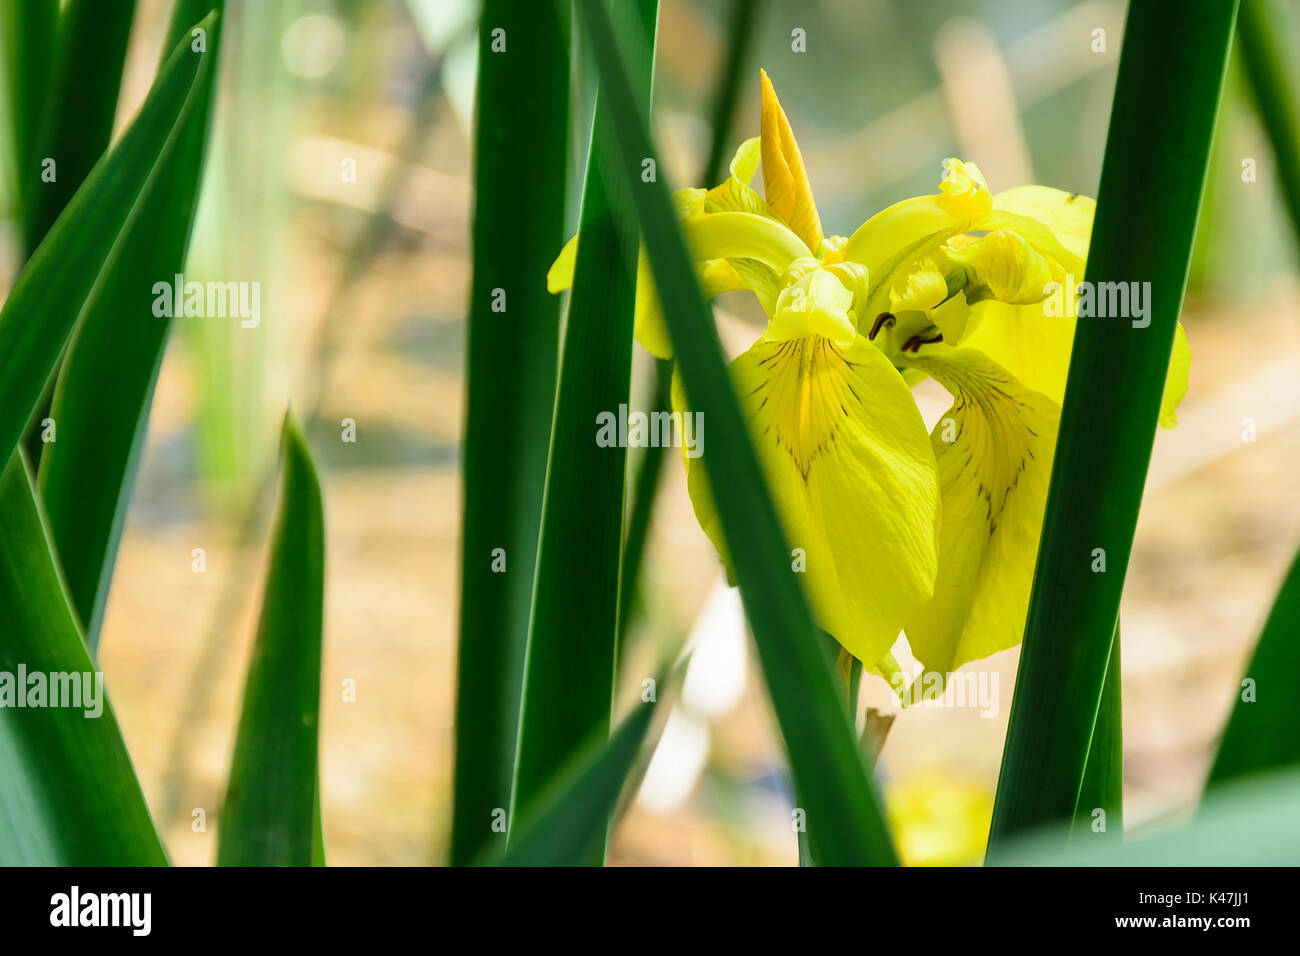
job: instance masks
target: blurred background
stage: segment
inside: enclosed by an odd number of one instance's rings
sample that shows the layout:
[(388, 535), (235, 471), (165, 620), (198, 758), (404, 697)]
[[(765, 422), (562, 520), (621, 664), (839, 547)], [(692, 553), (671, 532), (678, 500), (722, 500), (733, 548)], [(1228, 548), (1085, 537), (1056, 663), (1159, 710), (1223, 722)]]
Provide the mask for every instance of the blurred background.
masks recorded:
[[(328, 546), (321, 747), (323, 811), (331, 864), (440, 864), (448, 841), (457, 622), (464, 322), (468, 299), (477, 5), (473, 0), (229, 0), (212, 152), (187, 274), (261, 282), (261, 326), (178, 318), (156, 391), (149, 435), (107, 610), (100, 661), (147, 795), (176, 863), (201, 866), (215, 859), (214, 826), (195, 833), (192, 812), (219, 808), (260, 592), (280, 418), (288, 402), (306, 423), (325, 487)], [(1300, 282), (1271, 152), (1235, 63), (1222, 111), (1185, 314), (1194, 363), (1179, 429), (1158, 435), (1122, 611), (1127, 826), (1157, 827), (1189, 813), (1260, 624), (1300, 538), (1294, 464), (1300, 458)], [(1119, 0), (831, 0), (760, 3), (729, 152), (758, 129), (758, 67), (769, 71), (800, 141), (827, 233), (848, 234), (873, 212), (904, 197), (935, 191), (945, 156), (977, 161), (994, 190), (1031, 182), (1096, 195), (1125, 14)], [(742, 610), (691, 510), (679, 464), (671, 455), (651, 528), (642, 602), (622, 679), (629, 690), (653, 673), (659, 652), (690, 638), (697, 652), (656, 754), (610, 850), (613, 864), (795, 864), (785, 762), (746, 637)], [(897, 715), (877, 769), (908, 862), (979, 862), (987, 829), (1019, 651), (986, 662), (1000, 675), (996, 716), (971, 708), (917, 706), (902, 712), (883, 681), (866, 677), (862, 705)], [(661, 0), (654, 115), (669, 180), (693, 186), (708, 153), (710, 105), (723, 64), (732, 0)], [(117, 124), (120, 130), (147, 92), (172, 4), (140, 0)], [(739, 352), (762, 328), (757, 303), (732, 293), (716, 309), (724, 342)], [(16, 258), (11, 222), (0, 233), (0, 289), (9, 287)], [(916, 391), (929, 423), (950, 404), (932, 382)], [(637, 353), (633, 407), (647, 407), (651, 365)], [(355, 421), (356, 443), (340, 441), (345, 418)], [(805, 30), (806, 52), (792, 51), (793, 30)], [(205, 549), (205, 571), (195, 573), (193, 548)], [(584, 137), (575, 131), (575, 184)]]

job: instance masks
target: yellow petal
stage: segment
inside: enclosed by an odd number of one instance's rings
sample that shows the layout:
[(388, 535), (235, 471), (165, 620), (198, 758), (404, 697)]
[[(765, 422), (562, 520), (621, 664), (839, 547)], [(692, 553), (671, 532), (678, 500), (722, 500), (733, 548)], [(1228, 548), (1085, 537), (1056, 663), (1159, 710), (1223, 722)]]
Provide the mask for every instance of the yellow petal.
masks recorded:
[[(735, 212), (704, 214), (704, 192), (700, 190), (678, 190), (674, 195), (689, 244), (695, 253), (697, 272), (705, 297), (745, 288), (752, 288), (770, 314), (779, 292), (779, 277), (793, 259), (810, 254), (801, 241), (779, 221), (754, 214)], [(639, 342), (659, 358), (670, 358), (672, 349), (643, 245), (639, 250), (634, 331)], [(566, 243), (548, 273), (548, 290), (554, 294), (572, 286), (579, 236), (575, 236)]]
[(1003, 368), (1026, 388), (1044, 394), (1059, 405), (1063, 399), (1076, 322), (1072, 317), (1046, 315), (1042, 304), (1015, 306), (993, 300), (986, 300), (971, 307), (970, 330), (961, 343), (964, 347), (978, 350)]
[(793, 232), (780, 222), (757, 215), (739, 212), (708, 213), (683, 223), (688, 243), (696, 260), (748, 258), (758, 260), (781, 274), (795, 259), (811, 255), (811, 251)]
[(634, 336), (639, 343), (658, 358), (667, 359), (672, 357), (673, 351), (671, 340), (663, 317), (662, 310), (645, 249), (643, 244), (639, 250), (634, 313)]
[(758, 168), (760, 160), (761, 142), (758, 136), (742, 142), (730, 165), (730, 177), (725, 181), (707, 192), (703, 212), (745, 212), (774, 219), (778, 218), (775, 212), (769, 205), (749, 184)]
[[(1083, 195), (1043, 186), (1030, 185), (1012, 188), (993, 196), (993, 216), (1004, 213), (1036, 220), (1050, 230), (1055, 241), (1066, 251), (1081, 260), (1086, 260), (1095, 210), (1095, 200)], [(1009, 224), (1012, 220), (1000, 216), (992, 225), (982, 225), (986, 229), (1001, 228), (1003, 223)]]
[(905, 625), (909, 644), (928, 672), (949, 673), (965, 663), (1013, 646), (1022, 639), (1059, 421), (1059, 406), (1045, 396), (1028, 390), (979, 351), (938, 346), (929, 347), (913, 361), (952, 392), (955, 402), (934, 428), (931, 439), (938, 466), (942, 507), (938, 572), (933, 599)]
[(577, 251), (578, 235), (574, 234), (566, 243), (547, 273), (547, 288), (549, 293), (554, 294), (564, 291), (572, 286)]
[(948, 296), (948, 286), (944, 275), (931, 258), (924, 258), (907, 273), (896, 280), (890, 291), (890, 311), (896, 314), (905, 311), (920, 311), (927, 312), (935, 307)]
[[(811, 335), (823, 336), (842, 348), (852, 344), (857, 334), (851, 314), (854, 293), (843, 284), (835, 273), (817, 266), (817, 259), (797, 260), (786, 276), (795, 279), (780, 292), (773, 315), (764, 333), (765, 341), (779, 342)], [(800, 270), (800, 263), (807, 264)]]
[[(1045, 315), (1043, 304), (1017, 306), (987, 299), (971, 308), (970, 331), (961, 342), (964, 347), (977, 349), (1001, 366), (1027, 388), (1043, 393), (1058, 404), (1063, 403), (1076, 322), (1073, 317)], [(1176, 410), (1188, 390), (1191, 355), (1185, 329), (1178, 323), (1162, 398), (1159, 423), (1164, 428), (1175, 428), (1178, 420)]]
[(1172, 348), (1170, 365), (1167, 375), (1162, 398), (1159, 421), (1161, 427), (1171, 429), (1177, 427), (1178, 421), (1176, 410), (1188, 390), (1191, 358), (1190, 348), (1185, 331), (1178, 322)]
[[(548, 293), (554, 294), (567, 290), (572, 286), (579, 237), (576, 233), (566, 243), (548, 271), (547, 278)], [(679, 218), (687, 220), (702, 214), (704, 210), (706, 190), (695, 188), (676, 189), (673, 194), (674, 206)]]
[(987, 214), (992, 209), (992, 198), (983, 175), (976, 164), (949, 157), (944, 163), (940, 184), (939, 203), (972, 220)]
[[(655, 356), (664, 359), (672, 358), (673, 350), (645, 250), (643, 245), (639, 253), (634, 324), (634, 333), (638, 342)], [(724, 292), (749, 288), (749, 284), (727, 260), (709, 260), (695, 264), (703, 296), (708, 299)]]
[(1064, 275), (1062, 266), (1047, 257), (1018, 233), (1007, 230), (997, 230), (974, 242), (957, 244), (951, 243), (944, 247), (943, 254), (949, 263), (962, 269), (966, 276), (965, 295), (967, 302), (972, 304), (990, 298), (1015, 305), (1036, 304), (1048, 297), (1047, 286), (1054, 281), (1061, 282)]
[(994, 793), (986, 787), (936, 770), (915, 771), (890, 787), (884, 794), (888, 819), (904, 866), (962, 866), (979, 865), (984, 855), (992, 817)]
[[(817, 336), (776, 343), (761, 341), (731, 364), (731, 370), (788, 543), (796, 551), (790, 558), (793, 573), (799, 573), (819, 624), (869, 667), (886, 655), (902, 626), (930, 598), (937, 559), (938, 492), (932, 451), (911, 393), (885, 355), (861, 337), (844, 350)], [(726, 552), (706, 475), (708, 444), (702, 458), (688, 462), (688, 488), (700, 523), (726, 561)], [(686, 403), (678, 381), (674, 388), (675, 409), (682, 410)]]
[(766, 73), (761, 71), (762, 94), (761, 109), (761, 153), (766, 202), (791, 228), (811, 250), (816, 250), (823, 236), (822, 229), (804, 164), (791, 127)]
[(964, 209), (940, 203), (940, 196), (924, 196), (900, 201), (873, 216), (850, 236), (843, 252), (844, 259), (865, 265), (870, 275), (870, 288), (867, 303), (859, 318), (873, 321), (878, 313), (890, 310), (890, 292), (896, 282), (912, 268), (917, 259), (924, 257), (946, 240), (970, 228), (971, 222)]

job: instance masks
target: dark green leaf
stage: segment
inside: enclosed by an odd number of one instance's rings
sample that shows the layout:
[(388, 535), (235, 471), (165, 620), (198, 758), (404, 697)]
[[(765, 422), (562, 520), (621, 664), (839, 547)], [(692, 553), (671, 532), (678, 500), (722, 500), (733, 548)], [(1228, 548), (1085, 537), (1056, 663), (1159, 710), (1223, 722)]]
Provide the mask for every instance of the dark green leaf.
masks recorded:
[(1300, 564), (1298, 555), (1278, 593), (1242, 682), (1209, 776), (1209, 785), (1213, 786), (1254, 773), (1300, 764), (1300, 694), (1296, 690), (1300, 677)]
[(654, 703), (642, 703), (623, 723), (608, 741), (599, 738), (590, 743), (586, 755), (580, 752), (571, 769), (561, 773), (537, 802), (535, 812), (511, 836), (508, 850), (500, 865), (510, 866), (575, 866), (598, 862), (603, 858), (606, 829), (625, 781), (631, 774), (647, 733), (655, 708)]
[[(758, 0), (733, 0), (731, 20), (727, 31), (728, 49), (713, 101), (710, 149), (699, 185), (707, 187), (715, 185), (722, 176), (728, 143), (739, 97), (742, 70), (751, 48)], [(665, 451), (661, 445), (653, 444), (644, 450), (636, 467), (631, 489), (631, 504), (626, 533), (620, 583), (619, 650), (621, 654), (636, 604), (639, 577), (653, 509), (663, 471)], [(670, 410), (671, 361), (657, 360), (651, 412)]]
[[(1092, 734), (1084, 775), (1074, 813), (1074, 833), (1104, 833), (1115, 839), (1123, 838), (1123, 749), (1120, 634), (1117, 626), (1113, 641), (1100, 703)], [(1099, 809), (1105, 811), (1104, 829), (1094, 829), (1103, 818), (1093, 815)]]
[[(990, 856), (1008, 835), (1052, 823), (1068, 825), (1078, 798), (1099, 703), (1186, 278), (1236, 10), (1236, 2), (1192, 0), (1179, 8), (1180, 29), (1171, 33), (1167, 8), (1138, 2), (1129, 6), (1086, 275), (1087, 282), (1150, 282), (1149, 326), (1139, 327), (1121, 318), (1078, 321), (1075, 339), (991, 833)], [(1105, 572), (1092, 572), (1098, 548), (1104, 553)]]
[[(480, 29), (472, 284), (467, 336), (467, 407), (464, 443), (461, 608), (457, 683), (455, 781), (450, 862), (462, 866), (476, 858), (492, 836), (492, 813), (510, 806), (522, 682), (540, 518), (555, 395), (560, 300), (546, 291), (546, 274), (563, 241), (568, 130), (569, 26), (567, 4), (485, 0)], [(505, 29), (508, 54), (492, 53), (492, 30)], [(505, 290), (507, 313), (492, 310), (496, 289)], [(494, 570), (497, 548), (504, 563), (501, 574)]]
[(1277, 166), (1275, 179), (1283, 195), (1298, 242), (1300, 242), (1300, 106), (1297, 102), (1294, 71), (1295, 51), (1289, 40), (1295, 33), (1274, 0), (1243, 0), (1238, 18), (1239, 47), (1247, 78), (1258, 108), (1263, 127), (1271, 142)]
[(825, 865), (896, 863), (896, 858), (875, 791), (854, 738), (847, 711), (820, 647), (820, 634), (786, 557), (789, 553), (735, 394), (708, 307), (703, 300), (663, 176), (648, 184), (641, 181), (642, 160), (657, 155), (622, 62), (607, 15), (598, 0), (578, 0), (620, 148), (620, 169), (636, 203), (647, 251), (690, 406), (704, 415), (709, 427), (708, 472), (728, 549), (731, 555), (798, 790), (804, 803), (817, 860)]
[[(608, 178), (618, 151), (609, 127), (610, 104), (602, 91), (597, 97), (594, 137), (586, 174), (578, 250), (565, 334), (548, 470), (524, 686), (512, 818), (528, 818), (535, 801), (556, 774), (588, 740), (609, 734), (617, 642), (619, 575), (625, 500), (626, 448), (621, 440), (603, 448), (596, 437), (604, 415), (620, 419), (629, 397), (637, 257), (635, 217), (621, 180)], [(631, 74), (644, 102), (649, 102), (658, 0), (637, 0), (615, 7), (625, 29), (636, 32), (642, 53)], [(599, 863), (604, 853), (603, 840), (589, 862)]]

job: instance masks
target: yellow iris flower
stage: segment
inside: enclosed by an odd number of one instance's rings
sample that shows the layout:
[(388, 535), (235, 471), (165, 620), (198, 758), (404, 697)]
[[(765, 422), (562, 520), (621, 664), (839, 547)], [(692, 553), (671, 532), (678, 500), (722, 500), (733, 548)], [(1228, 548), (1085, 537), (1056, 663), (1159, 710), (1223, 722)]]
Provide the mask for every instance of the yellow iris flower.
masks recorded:
[[(704, 294), (751, 289), (770, 319), (762, 336), (730, 366), (788, 542), (803, 552), (804, 584), (820, 626), (871, 670), (894, 673), (890, 649), (901, 631), (927, 672), (950, 673), (962, 664), (1016, 645), (1022, 637), (1076, 319), (1044, 308), (1050, 290), (1082, 280), (1095, 203), (1086, 197), (1042, 186), (1022, 186), (993, 195), (975, 164), (948, 159), (936, 194), (902, 200), (872, 217), (849, 236), (825, 236), (794, 133), (766, 74), (762, 74), (761, 135), (742, 143), (722, 184), (674, 194)], [(636, 336), (658, 357), (671, 358), (672, 349), (643, 256), (638, 278)], [(699, 522), (726, 562), (726, 551), (706, 474), (708, 454), (686, 462), (689, 491)], [(1176, 424), (1174, 410), (1186, 390), (1190, 354), (1180, 326), (1161, 409), (1161, 425)], [(951, 394), (954, 403), (928, 436), (910, 386), (931, 376)], [(552, 293), (571, 285), (576, 236), (561, 252), (547, 279)], [(673, 406), (685, 412), (684, 390), (674, 381)], [(748, 185), (761, 165), (764, 196)]]

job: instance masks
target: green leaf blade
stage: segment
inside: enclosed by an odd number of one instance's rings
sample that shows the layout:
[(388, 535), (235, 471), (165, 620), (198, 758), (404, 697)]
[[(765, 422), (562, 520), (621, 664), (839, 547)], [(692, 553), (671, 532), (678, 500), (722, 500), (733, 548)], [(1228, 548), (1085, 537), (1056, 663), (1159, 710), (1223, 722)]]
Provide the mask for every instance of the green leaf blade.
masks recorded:
[[(635, 215), (621, 182), (605, 180), (618, 150), (608, 133), (608, 102), (598, 92), (594, 139), (587, 167), (579, 242), (565, 335), (549, 461), (525, 675), (512, 818), (525, 818), (554, 776), (588, 740), (609, 735), (617, 643), (619, 579), (625, 506), (626, 446), (620, 441), (603, 448), (596, 435), (603, 416), (619, 417), (629, 400), (637, 262)], [(635, 30), (645, 54), (638, 58), (633, 81), (647, 102), (652, 79), (658, 0), (638, 0), (618, 8), (625, 30)], [(605, 849), (601, 840), (588, 862), (600, 863)]]
[[(1097, 715), (1094, 725), (1083, 778), (1074, 813), (1074, 832), (1082, 834), (1103, 833), (1116, 841), (1123, 837), (1123, 740), (1120, 634), (1117, 626), (1114, 637)], [(1098, 809), (1105, 813), (1103, 830), (1094, 829), (1099, 819), (1093, 815)]]
[[(557, 377), (560, 300), (547, 291), (545, 275), (562, 243), (568, 149), (569, 24), (566, 4), (485, 0), (479, 31), (480, 64), (474, 174), (473, 271), (467, 335), (461, 574), (451, 864), (468, 865), (492, 838), (493, 813), (510, 807), (529, 616)], [(505, 56), (492, 53), (492, 31), (499, 28), (522, 40)], [(508, 334), (503, 334), (503, 316), (493, 310), (495, 289), (507, 289)], [(506, 572), (494, 571), (494, 550), (503, 550)], [(519, 242), (519, 222), (526, 223), (531, 242)]]
[(318, 748), (324, 582), (324, 522), (320, 488), (315, 466), (297, 425), (287, 417), (283, 437), (283, 469), (279, 503), (258, 630), (246, 681), (239, 725), (219, 831), (217, 863), (223, 866), (309, 866), (321, 859)]
[(0, 114), (7, 118), (9, 130), (5, 130), (4, 160), (20, 221), (26, 218), (34, 194), (40, 184), (39, 142), (49, 88), (50, 68), (56, 46), (59, 14), (59, 0), (4, 0), (0, 5), (0, 94), (4, 101), (0, 106)]
[(657, 156), (647, 127), (642, 121), (607, 18), (599, 0), (578, 0), (621, 147), (622, 170), (636, 203), (647, 251), (691, 408), (704, 414), (709, 427), (708, 472), (720, 518), (798, 790), (803, 798), (818, 861), (827, 866), (863, 864), (890, 865), (898, 863), (878, 798), (853, 735), (846, 707), (838, 697), (808, 605), (787, 564), (788, 550), (730, 379), (709, 310), (702, 298), (665, 183), (640, 181), (641, 159)]
[[(1087, 282), (1150, 282), (1148, 326), (1117, 318), (1078, 322), (1076, 333), (990, 839), (990, 857), (1010, 834), (1052, 824), (1064, 835), (1079, 795), (1114, 632), (1178, 316), (1180, 312), (1237, 4), (1197, 0), (1184, 6), (1187, 28), (1172, 36), (1166, 10), (1155, 4), (1131, 4), (1129, 9), (1086, 273)], [(1098, 548), (1104, 552), (1106, 571), (1093, 573)]]
[(1031, 832), (1009, 842), (996, 864), (1011, 866), (1168, 867), (1294, 867), (1300, 856), (1300, 815), (1295, 812), (1300, 800), (1300, 770), (1294, 769), (1271, 772), (1249, 780), (1233, 781), (1209, 794), (1201, 810), (1189, 824), (1120, 840), (1074, 841), (1063, 852), (1057, 832)]
[[(57, 440), (46, 447), (40, 461), (38, 481), (71, 593), (93, 651), (97, 647), (110, 581), (149, 416), (149, 407), (173, 319), (154, 315), (155, 282), (169, 282), (182, 270), (196, 210), (209, 131), (221, 29), (220, 20), (208, 26), (205, 41), (211, 65), (197, 84), (195, 105), (181, 122), (176, 144), (159, 166), (153, 184), (141, 200), (141, 210), (121, 239), (129, 254), (116, 256), (100, 277), (83, 310), (60, 373), (50, 413), (57, 426)], [(183, 0), (175, 10), (166, 48), (189, 42), (191, 28), (209, 11), (224, 12), (224, 0)], [(84, 475), (94, 473), (99, 480), (87, 484)]]
[(560, 773), (547, 793), (537, 801), (535, 811), (511, 838), (510, 846), (500, 864), (504, 866), (577, 866), (598, 863), (603, 858), (605, 831), (625, 782), (631, 774), (646, 737), (655, 708), (654, 703), (641, 703), (607, 741), (598, 738), (576, 756), (570, 769)]
[(1273, 0), (1242, 0), (1237, 25), (1242, 63), (1266, 134), (1270, 139), (1277, 165), (1276, 180), (1284, 198), (1298, 246), (1300, 244), (1300, 105), (1297, 101), (1294, 70), (1295, 52), (1288, 48), (1288, 38), (1295, 34)]
[(56, 160), (58, 178), (33, 190), (26, 223), (27, 249), (33, 252), (110, 143), (136, 0), (68, 0), (59, 16), (58, 45), (50, 91), (41, 130), (39, 156)]
[[(110, 705), (101, 697), (102, 713), (91, 717), (83, 707), (17, 707), (12, 699), (0, 708), (0, 865), (86, 866), (165, 865), (168, 859), (152, 821)], [(24, 455), (15, 451), (0, 477), (0, 604), (5, 610), (0, 630), (0, 671), (15, 680), (20, 666), (29, 674), (96, 675), (77, 620), (70, 606)], [(8, 693), (28, 691), (11, 687)]]
[(141, 198), (155, 182), (157, 169), (179, 138), (182, 122), (194, 104), (198, 83), (211, 58), (205, 53), (190, 53), (188, 42), (174, 51), (139, 113), (115, 148), (97, 165), (19, 275), (0, 314), (0, 448), (6, 451), (16, 444), (73, 329), (82, 306), (104, 269), (125, 251), (121, 239), (141, 212)]
[(1253, 681), (1252, 693), (1246, 694), (1243, 681), (1220, 743), (1208, 779), (1208, 786), (1215, 786), (1261, 772), (1289, 767), (1300, 763), (1300, 696), (1294, 691), (1300, 678), (1300, 642), (1295, 638), (1300, 632), (1300, 559), (1298, 555), (1278, 593), (1244, 677)]

